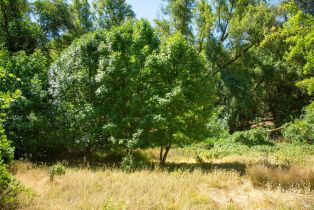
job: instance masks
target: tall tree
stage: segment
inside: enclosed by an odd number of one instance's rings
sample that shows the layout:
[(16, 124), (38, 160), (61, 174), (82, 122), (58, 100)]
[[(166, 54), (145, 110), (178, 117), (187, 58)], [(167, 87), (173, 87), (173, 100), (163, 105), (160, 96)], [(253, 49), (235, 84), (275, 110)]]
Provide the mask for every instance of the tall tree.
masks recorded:
[(35, 17), (42, 28), (46, 35), (48, 39), (56, 38), (74, 29), (74, 25), (73, 16), (71, 12), (71, 8), (66, 0), (36, 0), (34, 3), (34, 7)]
[(193, 37), (192, 27), (193, 9), (195, 5), (195, 0), (164, 0), (168, 3), (164, 9), (164, 13), (169, 17), (170, 22), (169, 22), (174, 29), (173, 31), (178, 31), (183, 34), (186, 38), (192, 41)]
[[(300, 67), (300, 72), (305, 80), (299, 82), (299, 86), (306, 88), (309, 94), (314, 94), (314, 53), (313, 49), (314, 41), (314, 14), (310, 14), (306, 12), (301, 11), (303, 8), (298, 4), (289, 4), (289, 3), (285, 5), (290, 12), (291, 16), (284, 26), (281, 32), (281, 38), (285, 38), (288, 43), (290, 44), (290, 48), (287, 52), (286, 57), (287, 61), (291, 63)], [(301, 10), (296, 7), (297, 5)]]
[(259, 46), (266, 35), (276, 28), (276, 10), (270, 7), (262, 1), (254, 0), (235, 1), (231, 0), (215, 0), (212, 5), (214, 16), (214, 25), (212, 30), (208, 31), (208, 38), (205, 43), (206, 53), (213, 75), (218, 75), (218, 87), (220, 99), (220, 103), (226, 107), (224, 114), (229, 117), (229, 126), (233, 131), (239, 129), (245, 129), (249, 127), (249, 122), (253, 121), (255, 118), (268, 115), (266, 98), (264, 98), (263, 88), (265, 84), (261, 72), (269, 70), (268, 65), (262, 61), (262, 57), (253, 53)]
[(196, 2), (196, 6), (194, 11), (196, 30), (197, 31), (196, 44), (199, 52), (203, 51), (205, 49), (205, 45), (206, 41), (210, 38), (210, 32), (211, 32), (214, 25), (214, 15), (211, 7), (207, 0), (199, 0)]
[(79, 34), (83, 34), (88, 32), (92, 30), (93, 28), (92, 16), (91, 12), (91, 8), (88, 0), (73, 0), (73, 4), (72, 4), (75, 14), (75, 23)]
[(96, 21), (98, 27), (103, 28), (109, 29), (113, 26), (119, 26), (121, 25), (127, 20), (135, 17), (135, 13), (132, 10), (131, 6), (124, 1), (126, 0), (118, 0), (114, 1), (110, 0), (102, 0), (98, 1), (94, 1), (94, 7), (96, 11), (95, 17)]

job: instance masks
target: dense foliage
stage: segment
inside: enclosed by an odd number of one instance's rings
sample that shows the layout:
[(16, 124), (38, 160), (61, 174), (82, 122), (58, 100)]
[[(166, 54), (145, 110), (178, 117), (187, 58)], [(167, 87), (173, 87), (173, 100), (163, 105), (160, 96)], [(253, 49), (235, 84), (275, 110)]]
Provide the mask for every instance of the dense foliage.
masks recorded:
[[(10, 141), (6, 137), (3, 126), (3, 122), (6, 116), (6, 111), (12, 102), (14, 98), (18, 97), (19, 91), (12, 93), (7, 91), (1, 86), (0, 93), (0, 208), (3, 208), (8, 205), (14, 202), (18, 187), (13, 177), (9, 174), (8, 169), (9, 165), (13, 159), (14, 150), (11, 145)], [(14, 77), (14, 75), (6, 73), (8, 72), (0, 66), (0, 79), (1, 83), (12, 80)]]
[[(289, 142), (313, 144), (313, 94), (314, 56), (313, 52), (314, 34), (313, 4), (300, 0), (288, 0), (275, 5), (263, 0), (165, 0), (159, 18), (155, 20), (155, 28), (147, 20), (137, 20), (131, 6), (124, 0), (115, 1), (61, 0), (1, 0), (0, 5), (0, 67), (1, 71), (0, 96), (1, 114), (1, 157), (6, 163), (11, 158), (12, 150), (7, 138), (13, 142), (16, 158), (25, 157), (36, 160), (47, 161), (69, 157), (92, 160), (95, 155), (102, 155), (115, 152), (130, 156), (139, 148), (161, 147), (160, 160), (164, 164), (170, 148), (187, 146), (208, 139), (214, 140), (223, 139), (232, 142), (233, 149), (238, 145), (252, 147), (262, 144), (267, 144), (275, 138), (282, 137)], [(20, 93), (13, 94), (19, 89)]]
[(70, 131), (74, 142), (70, 145), (76, 145), (86, 152), (87, 157), (96, 149), (105, 148), (124, 147), (129, 149), (144, 148), (156, 146), (165, 147), (167, 153), (172, 145), (184, 145), (194, 140), (205, 136), (204, 132), (213, 99), (213, 88), (210, 83), (211, 79), (206, 71), (205, 63), (189, 45), (181, 34), (176, 34), (168, 40), (167, 44), (163, 45), (158, 49), (158, 40), (153, 29), (147, 21), (128, 22), (120, 27), (113, 28), (109, 31), (102, 31), (87, 35), (77, 41), (61, 55), (60, 59), (50, 69), (51, 92), (55, 100), (56, 105), (64, 115), (67, 120), (66, 128)]
[(136, 144), (137, 136), (141, 135), (141, 130), (145, 123), (145, 113), (147, 113), (145, 105), (145, 101), (147, 97), (148, 87), (144, 82), (146, 78), (144, 66), (148, 55), (158, 46), (158, 40), (155, 36), (153, 30), (147, 21), (142, 21), (136, 22), (130, 21), (120, 27), (113, 28), (111, 31), (102, 31), (87, 35), (77, 41), (67, 50), (62, 54), (60, 58), (52, 67), (50, 71), (50, 77), (51, 93), (55, 100), (55, 104), (64, 116), (63, 121), (67, 123), (65, 128), (67, 129), (73, 144), (85, 150), (88, 157), (94, 149), (108, 148), (109, 144), (118, 146), (123, 145)]

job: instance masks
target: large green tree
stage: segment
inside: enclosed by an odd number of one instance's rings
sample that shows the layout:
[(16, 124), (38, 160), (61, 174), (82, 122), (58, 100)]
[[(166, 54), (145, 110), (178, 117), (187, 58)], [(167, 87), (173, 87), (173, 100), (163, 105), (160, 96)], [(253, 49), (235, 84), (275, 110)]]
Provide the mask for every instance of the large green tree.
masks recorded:
[(67, 128), (78, 148), (84, 150), (87, 158), (97, 149), (105, 149), (117, 148), (132, 151), (137, 148), (145, 148), (158, 146), (162, 147), (161, 162), (163, 164), (171, 147), (190, 144), (205, 137), (206, 127), (214, 98), (210, 75), (206, 67), (205, 59), (198, 54), (179, 32), (169, 39), (167, 43), (158, 48), (159, 41), (149, 23), (143, 20), (135, 22), (130, 21), (119, 27), (115, 27), (108, 31), (94, 33), (86, 36), (71, 46), (51, 68), (51, 90), (55, 98), (56, 103), (67, 122)]
[(158, 45), (158, 41), (151, 26), (147, 21), (142, 20), (136, 22), (130, 21), (119, 27), (114, 27), (109, 31), (104, 31), (86, 35), (65, 51), (57, 62), (52, 67), (50, 71), (51, 77), (50, 76), (51, 91), (66, 123), (65, 129), (72, 135), (70, 141), (73, 141), (73, 145), (78, 147), (78, 149), (85, 150), (85, 154), (89, 159), (92, 152), (97, 149), (110, 148), (108, 145), (133, 147), (136, 142), (131, 143), (140, 132), (145, 120), (144, 114), (145, 110), (144, 104), (147, 90), (143, 84), (144, 65), (148, 56)]
[(213, 19), (215, 18), (210, 3), (206, 0), (198, 0), (200, 1), (196, 1), (196, 6), (194, 10), (194, 14), (196, 30), (197, 32), (195, 41), (197, 49), (199, 53), (203, 51), (205, 48), (205, 44), (208, 40), (210, 37), (210, 32), (213, 29), (215, 20)]
[(164, 165), (168, 153), (171, 147), (182, 146), (189, 145), (206, 137), (206, 125), (209, 121), (209, 118), (214, 100), (214, 89), (209, 71), (207, 70), (205, 59), (199, 56), (196, 50), (188, 43), (183, 35), (178, 32), (169, 38), (160, 48), (159, 52), (149, 57), (147, 65), (147, 69), (149, 73), (148, 79), (152, 93), (150, 97), (149, 106), (151, 108), (152, 122), (151, 134), (146, 145), (151, 146), (157, 146), (161, 147), (160, 156), (160, 163)]

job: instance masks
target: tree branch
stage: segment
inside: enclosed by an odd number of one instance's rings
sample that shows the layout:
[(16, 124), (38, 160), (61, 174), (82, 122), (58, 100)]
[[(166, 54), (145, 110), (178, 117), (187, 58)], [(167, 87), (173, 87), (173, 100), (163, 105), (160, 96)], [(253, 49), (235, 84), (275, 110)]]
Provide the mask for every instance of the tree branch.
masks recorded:
[(242, 55), (242, 54), (246, 52), (253, 47), (256, 43), (254, 42), (252, 43), (245, 48), (232, 59), (228, 62), (222, 66), (220, 67), (223, 68), (224, 68), (238, 60)]

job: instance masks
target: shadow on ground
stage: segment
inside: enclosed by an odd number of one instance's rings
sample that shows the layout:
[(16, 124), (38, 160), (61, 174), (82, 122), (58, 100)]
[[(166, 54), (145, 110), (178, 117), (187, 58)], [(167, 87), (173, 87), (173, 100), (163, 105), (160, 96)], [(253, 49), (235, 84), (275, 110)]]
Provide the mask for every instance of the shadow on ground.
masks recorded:
[(240, 175), (244, 175), (246, 172), (246, 165), (242, 163), (238, 162), (232, 162), (228, 163), (168, 163), (162, 168), (170, 172), (181, 170), (179, 171), (186, 171), (191, 172), (195, 170), (200, 170), (204, 172), (210, 172), (214, 170), (220, 170), (235, 171), (239, 173)]
[[(201, 171), (205, 173), (209, 173), (215, 170), (220, 170), (233, 171), (237, 172), (241, 175), (245, 175), (247, 167), (248, 166), (244, 164), (239, 162), (217, 163), (206, 162), (202, 163), (181, 163), (169, 162), (165, 164), (165, 165), (161, 167), (158, 162), (155, 162), (151, 163), (143, 163), (132, 169), (135, 171), (142, 170), (153, 170), (157, 169), (162, 170), (169, 172), (181, 171), (184, 172), (192, 172), (196, 170), (197, 170)], [(71, 167), (74, 168), (88, 168), (94, 170), (102, 170), (105, 168), (121, 169), (121, 167), (120, 163), (95, 163), (95, 162), (91, 164), (78, 163), (74, 164), (73, 163), (67, 164), (66, 165)]]

